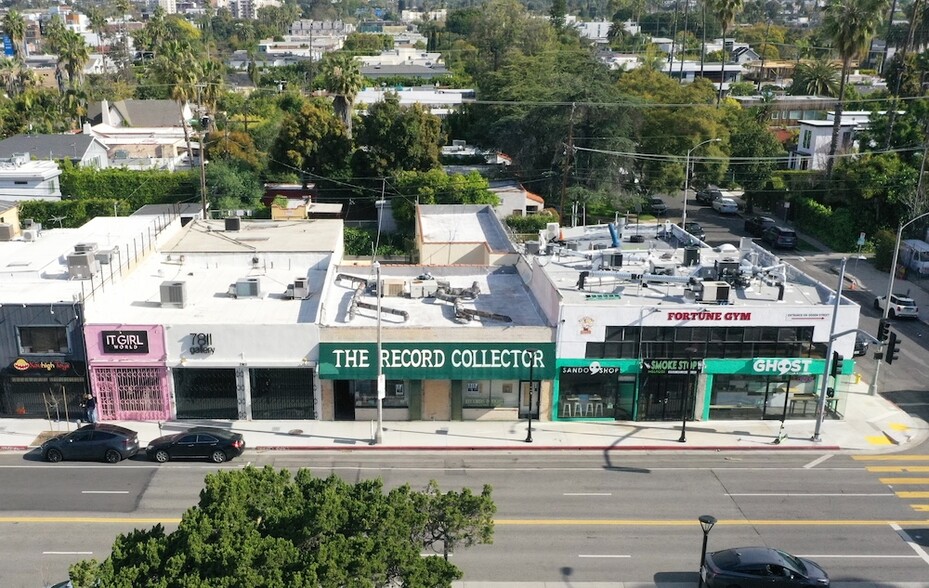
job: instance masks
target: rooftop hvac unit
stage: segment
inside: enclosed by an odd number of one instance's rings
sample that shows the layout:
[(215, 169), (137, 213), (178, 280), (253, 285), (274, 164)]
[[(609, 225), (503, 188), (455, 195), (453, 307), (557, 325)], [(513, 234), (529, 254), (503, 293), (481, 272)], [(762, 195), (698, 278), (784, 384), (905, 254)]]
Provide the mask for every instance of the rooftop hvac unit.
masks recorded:
[(162, 307), (184, 308), (186, 305), (186, 283), (182, 281), (166, 281), (161, 283), (160, 288), (160, 299)]
[(230, 288), (230, 293), (237, 298), (255, 298), (260, 296), (260, 280), (256, 277), (250, 277), (237, 280)]
[(696, 299), (703, 302), (728, 302), (731, 287), (727, 282), (721, 281), (704, 281), (699, 284), (696, 293)]
[(10, 241), (14, 238), (13, 226), (9, 224), (4, 223), (0, 223), (0, 241)]
[(239, 231), (241, 228), (241, 219), (238, 217), (227, 217), (224, 221), (224, 225), (225, 231)]
[(434, 296), (438, 288), (437, 280), (417, 280), (419, 279), (410, 281), (410, 298), (418, 299), (419, 298), (425, 298)]
[(106, 249), (97, 251), (93, 254), (98, 263), (108, 265), (111, 261), (114, 254), (114, 249)]
[(610, 255), (610, 267), (619, 268), (623, 267), (623, 253), (614, 253)]
[(292, 298), (299, 299), (303, 299), (308, 297), (310, 293), (309, 290), (309, 279), (306, 277), (299, 277), (294, 279), (293, 288), (293, 293)]
[(83, 279), (89, 279), (99, 271), (99, 264), (92, 253), (83, 252), (81, 253), (72, 253), (67, 256), (67, 265), (70, 278)]
[(76, 253), (94, 253), (98, 250), (97, 243), (86, 242), (84, 243), (77, 243), (74, 249)]
[(560, 227), (558, 223), (547, 223), (545, 231), (546, 238), (550, 240), (558, 239), (560, 235)]
[(690, 247), (684, 247), (684, 265), (689, 266), (700, 265), (700, 248), (695, 246)]
[(404, 279), (394, 278), (382, 279), (381, 295), (389, 297), (398, 297), (404, 295), (405, 283)]
[(26, 229), (33, 228), (36, 223), (35, 223), (34, 219), (29, 218), (31, 219), (25, 219), (23, 222), (23, 227)]
[(30, 242), (36, 241), (38, 237), (38, 231), (35, 229), (27, 229), (23, 231), (23, 240)]

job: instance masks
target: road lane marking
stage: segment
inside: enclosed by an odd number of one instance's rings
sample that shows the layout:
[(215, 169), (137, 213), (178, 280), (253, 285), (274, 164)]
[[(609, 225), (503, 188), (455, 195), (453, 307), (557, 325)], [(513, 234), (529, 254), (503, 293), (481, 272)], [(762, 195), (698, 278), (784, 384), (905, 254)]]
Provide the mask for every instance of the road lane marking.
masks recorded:
[(929, 512), (929, 505), (911, 505), (911, 506), (915, 511), (920, 512)]
[(41, 555), (91, 555), (94, 553), (91, 551), (43, 551)]
[(923, 492), (913, 491), (911, 492), (905, 491), (895, 493), (898, 498), (905, 499), (918, 499), (929, 498), (929, 492)]
[(810, 469), (815, 467), (821, 463), (834, 456), (831, 454), (826, 454), (804, 465), (804, 469)]
[(879, 481), (884, 484), (893, 485), (929, 485), (929, 478), (879, 478)]
[(929, 472), (929, 466), (925, 465), (900, 465), (896, 466), (867, 466), (866, 470), (870, 472), (879, 473), (904, 473), (908, 472), (913, 473), (924, 473)]
[(768, 493), (733, 493), (726, 495), (736, 497), (767, 497), (776, 496), (799, 497), (893, 497), (898, 495), (892, 492), (884, 493), (795, 493), (772, 492)]
[[(661, 527), (677, 526), (690, 527), (698, 525), (696, 519), (682, 519), (654, 520), (644, 519), (640, 520), (632, 519), (495, 519), (494, 525), (507, 526), (622, 526)], [(774, 519), (768, 520), (742, 519), (718, 520), (716, 525), (725, 526), (796, 526), (800, 527), (811, 526), (850, 526), (925, 525), (929, 524), (929, 519), (897, 520), (893, 521), (887, 520), (790, 520)], [(165, 517), (99, 517), (77, 516), (73, 517), (57, 516), (44, 517), (32, 516), (1, 516), (0, 523), (63, 523), (86, 524), (92, 523), (103, 524), (177, 524), (181, 522), (181, 518)]]
[(858, 461), (929, 461), (929, 455), (911, 455), (856, 455), (852, 456), (852, 459)]
[(128, 494), (128, 491), (114, 491), (96, 490), (98, 491), (90, 490), (84, 490), (80, 492), (83, 494)]
[(911, 538), (909, 534), (905, 531), (896, 523), (891, 523), (890, 525), (893, 530), (897, 532), (900, 536), (918, 555), (925, 563), (929, 564), (929, 554), (917, 543)]
[(615, 554), (617, 555), (609, 554), (579, 554), (578, 557), (581, 558), (631, 558), (631, 555), (627, 555), (623, 554), (624, 555)]
[(612, 493), (597, 493), (592, 492), (588, 493), (564, 493), (563, 496), (612, 496)]

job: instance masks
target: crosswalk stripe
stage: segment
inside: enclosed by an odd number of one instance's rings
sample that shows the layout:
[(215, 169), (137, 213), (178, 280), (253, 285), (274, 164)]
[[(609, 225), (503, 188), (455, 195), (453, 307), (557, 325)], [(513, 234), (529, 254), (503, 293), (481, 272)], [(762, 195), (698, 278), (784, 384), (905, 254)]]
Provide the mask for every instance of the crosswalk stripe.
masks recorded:
[(929, 478), (879, 478), (879, 481), (884, 484), (893, 485), (916, 485), (920, 484), (925, 485), (929, 485)]
[(914, 473), (924, 473), (929, 472), (929, 465), (895, 465), (893, 466), (867, 466), (866, 470), (870, 472), (881, 473), (903, 473), (907, 472)]
[(925, 492), (911, 491), (910, 492), (904, 491), (896, 492), (897, 497), (904, 499), (916, 499), (929, 498), (929, 492)]
[(908, 455), (910, 454), (899, 455), (893, 454), (895, 455), (856, 455), (852, 456), (852, 459), (858, 461), (929, 461), (929, 455)]

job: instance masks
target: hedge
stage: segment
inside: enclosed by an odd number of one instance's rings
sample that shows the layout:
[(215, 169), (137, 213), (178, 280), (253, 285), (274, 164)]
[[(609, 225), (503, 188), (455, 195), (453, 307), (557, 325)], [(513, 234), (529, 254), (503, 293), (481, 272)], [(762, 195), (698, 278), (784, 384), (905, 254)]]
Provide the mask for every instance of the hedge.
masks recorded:
[(857, 249), (857, 239), (862, 229), (861, 224), (853, 212), (847, 208), (832, 209), (808, 197), (800, 197), (792, 200), (795, 222), (800, 229), (826, 244), (835, 251), (842, 252), (851, 252)]
[(90, 198), (110, 198), (126, 201), (133, 211), (145, 205), (194, 201), (199, 200), (199, 171), (131, 170), (120, 168), (111, 168), (100, 170), (93, 168), (80, 168), (65, 166), (61, 176), (61, 191), (65, 198), (81, 199)]

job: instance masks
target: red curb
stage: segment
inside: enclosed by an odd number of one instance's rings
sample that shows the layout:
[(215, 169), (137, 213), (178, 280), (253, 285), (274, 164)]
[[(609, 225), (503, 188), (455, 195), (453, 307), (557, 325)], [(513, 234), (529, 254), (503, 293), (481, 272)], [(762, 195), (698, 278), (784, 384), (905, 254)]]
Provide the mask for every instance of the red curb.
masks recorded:
[(751, 447), (737, 446), (709, 446), (689, 447), (685, 445), (677, 446), (652, 446), (648, 445), (628, 446), (537, 446), (454, 446), (450, 447), (432, 446), (373, 446), (364, 444), (347, 447), (298, 446), (258, 446), (253, 449), (257, 451), (351, 451), (359, 450), (372, 451), (467, 451), (471, 452), (488, 451), (592, 451), (600, 452), (611, 451), (771, 451), (840, 451), (842, 447), (834, 445), (812, 446), (808, 447), (802, 446), (755, 446)]
[(17, 451), (28, 450), (32, 448), (29, 446), (0, 446), (0, 451)]

